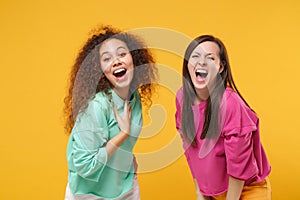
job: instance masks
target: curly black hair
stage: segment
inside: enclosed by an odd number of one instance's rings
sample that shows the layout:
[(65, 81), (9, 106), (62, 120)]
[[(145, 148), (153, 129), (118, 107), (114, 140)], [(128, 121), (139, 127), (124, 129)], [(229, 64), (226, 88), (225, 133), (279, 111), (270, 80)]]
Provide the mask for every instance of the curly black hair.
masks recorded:
[(139, 90), (142, 102), (146, 107), (150, 107), (152, 103), (151, 98), (155, 88), (154, 85), (157, 79), (157, 69), (152, 55), (142, 39), (137, 36), (130, 33), (119, 30), (110, 26), (101, 26), (93, 31), (92, 30), (92, 35), (86, 42), (80, 51), (71, 70), (67, 94), (64, 100), (65, 130), (69, 135), (74, 125), (74, 121), (79, 113), (86, 108), (88, 101), (94, 98), (95, 94), (101, 91), (109, 95), (109, 89), (113, 87), (105, 76), (101, 68), (99, 50), (103, 42), (106, 40), (114, 38), (123, 41), (128, 47), (132, 56), (134, 67), (134, 76), (130, 86), (131, 90)]

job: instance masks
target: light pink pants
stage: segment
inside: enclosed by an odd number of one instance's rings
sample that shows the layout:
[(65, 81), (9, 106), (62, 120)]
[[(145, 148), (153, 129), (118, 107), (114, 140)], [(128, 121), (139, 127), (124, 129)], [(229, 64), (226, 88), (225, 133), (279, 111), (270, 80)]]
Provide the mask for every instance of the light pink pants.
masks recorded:
[[(109, 200), (140, 200), (140, 191), (137, 179), (135, 178), (134, 177), (133, 185), (132, 189), (127, 192), (120, 197), (112, 199)], [(69, 183), (66, 188), (65, 200), (107, 200), (109, 199), (99, 197), (91, 194), (79, 194), (75, 195), (71, 193), (69, 186)]]

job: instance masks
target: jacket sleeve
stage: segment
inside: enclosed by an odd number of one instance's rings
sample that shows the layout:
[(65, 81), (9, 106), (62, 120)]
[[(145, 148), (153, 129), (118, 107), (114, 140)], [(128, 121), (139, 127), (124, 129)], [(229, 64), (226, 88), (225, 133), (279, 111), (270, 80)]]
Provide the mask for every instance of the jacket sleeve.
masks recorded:
[(98, 181), (107, 163), (108, 158), (107, 153), (105, 146), (108, 140), (108, 130), (106, 116), (106, 111), (101, 106), (99, 102), (92, 100), (89, 104), (85, 111), (79, 114), (76, 120), (73, 130), (73, 138), (74, 142), (72, 151), (73, 155), (73, 163), (75, 167), (78, 174), (84, 178), (93, 181)]
[(244, 104), (241, 99), (236, 96), (228, 100), (227, 105), (227, 110), (225, 122), (223, 130), (224, 136), (224, 143), (227, 165), (227, 172), (229, 175), (242, 180), (247, 180), (257, 175), (258, 171), (256, 160), (254, 154), (253, 138), (253, 134), (257, 129), (257, 125), (258, 119), (251, 109)]

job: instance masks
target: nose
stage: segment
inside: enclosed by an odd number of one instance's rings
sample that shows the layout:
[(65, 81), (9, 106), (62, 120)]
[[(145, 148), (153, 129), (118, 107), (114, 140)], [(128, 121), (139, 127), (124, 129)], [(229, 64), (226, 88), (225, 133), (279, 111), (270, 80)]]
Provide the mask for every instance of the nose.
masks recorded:
[(205, 66), (206, 64), (206, 62), (204, 58), (199, 58), (198, 63), (200, 66)]
[(121, 62), (118, 56), (116, 56), (113, 61), (112, 65), (114, 66), (112, 67), (116, 67), (122, 64), (121, 63)]

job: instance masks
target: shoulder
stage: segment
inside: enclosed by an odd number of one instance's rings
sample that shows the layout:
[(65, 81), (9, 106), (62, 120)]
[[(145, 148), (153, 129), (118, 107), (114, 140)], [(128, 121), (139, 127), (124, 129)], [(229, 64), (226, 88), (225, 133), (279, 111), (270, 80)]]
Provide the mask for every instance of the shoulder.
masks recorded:
[(105, 93), (103, 92), (98, 92), (93, 99), (91, 99), (90, 103), (94, 104), (98, 104), (102, 106), (102, 107), (106, 107), (110, 105), (111, 103), (111, 97)]
[(232, 88), (228, 87), (227, 87), (224, 92), (222, 102), (222, 106), (227, 108), (225, 109), (227, 110), (231, 110), (233, 111), (241, 107), (244, 108), (251, 110), (245, 103), (243, 100)]
[(103, 92), (97, 92), (94, 97), (90, 100), (89, 101), (85, 110), (85, 113), (88, 113), (102, 111), (108, 110), (111, 107), (110, 98), (108, 95)]
[(252, 119), (257, 118), (256, 114), (255, 113), (252, 109), (248, 107), (242, 98), (231, 88), (226, 88), (225, 92), (224, 93), (221, 105), (221, 109), (226, 110), (226, 115), (232, 116), (236, 115), (241, 116), (247, 115), (251, 116)]
[(232, 88), (228, 87), (227, 87), (224, 92), (223, 99), (224, 101), (225, 99), (226, 103), (236, 103), (240, 104), (244, 101), (241, 98)]
[(141, 98), (140, 94), (138, 90), (136, 90), (133, 94), (131, 100), (129, 100), (129, 102), (131, 105), (132, 109), (136, 109), (141, 110), (142, 106)]
[(244, 128), (246, 127), (252, 127), (255, 131), (258, 118), (254, 111), (251, 110), (246, 104), (243, 100), (234, 90), (230, 88), (226, 88), (226, 89), (223, 96), (221, 107), (221, 115), (226, 118), (224, 118), (225, 122), (224, 126), (224, 130), (226, 130), (227, 134), (232, 133), (242, 133), (251, 132), (247, 129)]
[(138, 90), (136, 90), (133, 94), (133, 98), (134, 96), (135, 100), (140, 102), (141, 100), (141, 96)]

